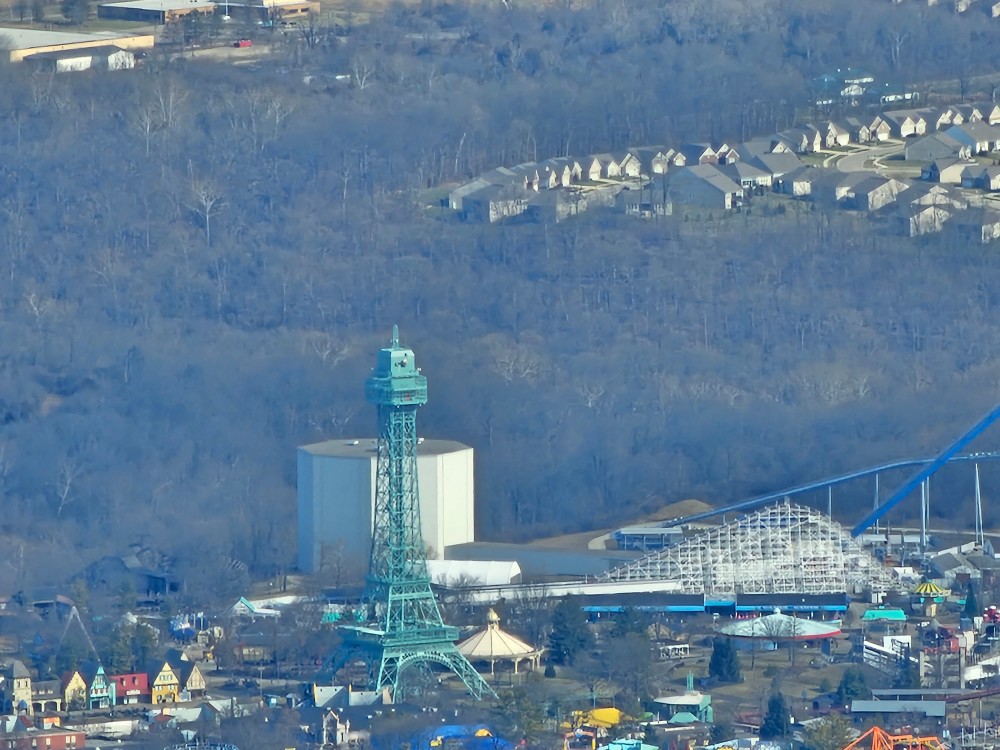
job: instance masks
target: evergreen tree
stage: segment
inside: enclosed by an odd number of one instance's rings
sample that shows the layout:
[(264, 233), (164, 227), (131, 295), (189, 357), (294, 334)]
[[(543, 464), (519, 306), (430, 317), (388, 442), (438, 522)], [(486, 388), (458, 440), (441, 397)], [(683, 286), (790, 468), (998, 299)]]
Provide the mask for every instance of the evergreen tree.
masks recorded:
[(133, 650), (135, 631), (135, 627), (130, 625), (123, 625), (114, 631), (108, 657), (108, 668), (111, 673), (127, 673), (133, 671), (134, 663)]
[(133, 663), (137, 668), (142, 669), (148, 660), (152, 657), (158, 641), (158, 633), (155, 628), (144, 623), (141, 623), (135, 627), (132, 642), (132, 649)]
[(77, 669), (80, 663), (87, 656), (73, 639), (66, 639), (60, 646), (54, 657), (53, 669), (57, 675), (61, 675), (67, 672)]
[(722, 720), (716, 720), (711, 728), (710, 735), (711, 742), (717, 744), (732, 739), (734, 735), (733, 728), (729, 722)]
[(773, 693), (768, 702), (768, 710), (762, 721), (760, 728), (760, 739), (768, 739), (782, 738), (787, 735), (790, 721), (790, 714), (784, 697), (781, 692)]
[(585, 616), (579, 602), (573, 598), (567, 598), (560, 601), (553, 611), (551, 632), (549, 636), (549, 643), (550, 655), (553, 661), (559, 664), (571, 664), (579, 653), (591, 650), (593, 643), (593, 639)]
[(981, 614), (971, 581), (968, 581), (965, 603), (963, 610), (963, 615), (966, 617), (971, 619)]
[(649, 628), (650, 622), (650, 618), (647, 614), (626, 606), (622, 611), (614, 616), (612, 628), (609, 634), (611, 638), (620, 638), (625, 636), (630, 633), (636, 633), (645, 636)]
[(836, 694), (837, 700), (841, 705), (848, 705), (852, 699), (864, 699), (868, 697), (869, 691), (864, 673), (860, 667), (850, 667), (845, 672), (838, 687)]
[(848, 745), (854, 737), (853, 725), (847, 718), (840, 714), (831, 714), (821, 721), (810, 725), (804, 732), (803, 743), (806, 750), (840, 750)]
[(731, 641), (725, 638), (716, 638), (713, 643), (713, 650), (709, 665), (709, 676), (714, 677), (722, 682), (733, 683), (742, 681), (740, 660), (736, 650)]

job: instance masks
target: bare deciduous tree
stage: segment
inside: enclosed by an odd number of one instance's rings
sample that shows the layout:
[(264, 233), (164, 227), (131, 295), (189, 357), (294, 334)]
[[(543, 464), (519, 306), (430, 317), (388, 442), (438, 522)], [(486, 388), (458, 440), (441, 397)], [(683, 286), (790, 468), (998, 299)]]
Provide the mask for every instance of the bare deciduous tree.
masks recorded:
[(203, 224), (206, 247), (211, 248), (211, 227), (212, 219), (219, 214), (224, 206), (222, 193), (207, 181), (197, 180), (191, 186), (193, 201), (191, 208), (197, 213)]
[(62, 514), (66, 507), (76, 499), (75, 490), (75, 484), (83, 472), (82, 465), (76, 457), (66, 456), (60, 465), (55, 485), (55, 490), (57, 502), (56, 519), (61, 518)]

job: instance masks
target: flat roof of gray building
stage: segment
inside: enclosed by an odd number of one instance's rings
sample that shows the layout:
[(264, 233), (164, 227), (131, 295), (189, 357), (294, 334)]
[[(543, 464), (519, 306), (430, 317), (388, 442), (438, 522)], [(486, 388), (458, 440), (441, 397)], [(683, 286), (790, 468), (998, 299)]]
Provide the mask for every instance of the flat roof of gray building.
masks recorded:
[(0, 27), (0, 38), (4, 43), (5, 48), (13, 50), (19, 50), (37, 47), (47, 47), (65, 44), (75, 44), (87, 42), (104, 41), (111, 43), (118, 39), (136, 36), (132, 33), (98, 32), (86, 33)]
[[(376, 445), (375, 438), (341, 438), (303, 446), (299, 449), (312, 455), (342, 458), (369, 458), (375, 455)], [(457, 441), (433, 439), (420, 439), (417, 448), (418, 456), (450, 454), (470, 450), (471, 447)]]
[(679, 536), (683, 534), (683, 529), (677, 526), (667, 527), (652, 525), (638, 525), (634, 526), (628, 526), (617, 529), (615, 533), (623, 535), (660, 535)]
[(851, 713), (882, 713), (886, 714), (905, 713), (923, 714), (927, 717), (943, 718), (946, 714), (946, 702), (929, 700), (853, 700), (851, 706)]
[(208, 7), (215, 8), (216, 4), (211, 0), (128, 0), (121, 2), (100, 3), (98, 7), (109, 7), (151, 11), (156, 12), (165, 12), (195, 8)]

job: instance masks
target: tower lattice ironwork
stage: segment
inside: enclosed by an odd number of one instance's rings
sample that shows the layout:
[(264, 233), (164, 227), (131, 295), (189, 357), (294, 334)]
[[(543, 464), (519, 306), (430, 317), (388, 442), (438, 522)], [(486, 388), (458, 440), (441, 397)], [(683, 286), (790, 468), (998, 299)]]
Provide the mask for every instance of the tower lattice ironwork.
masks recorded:
[(408, 692), (404, 672), (437, 664), (457, 675), (476, 699), (496, 694), (456, 647), (459, 630), (444, 623), (431, 587), (421, 528), (417, 466), (416, 410), (427, 401), (427, 380), (416, 366), (413, 351), (399, 345), (398, 328), (394, 325), (391, 345), (379, 351), (375, 368), (366, 382), (366, 400), (377, 407), (378, 423), (376, 486), (372, 545), (365, 594), (367, 621), (358, 625), (340, 626), (346, 640), (333, 662), (334, 671), (360, 656), (367, 663), (369, 687), (380, 691), (388, 687), (396, 700)]

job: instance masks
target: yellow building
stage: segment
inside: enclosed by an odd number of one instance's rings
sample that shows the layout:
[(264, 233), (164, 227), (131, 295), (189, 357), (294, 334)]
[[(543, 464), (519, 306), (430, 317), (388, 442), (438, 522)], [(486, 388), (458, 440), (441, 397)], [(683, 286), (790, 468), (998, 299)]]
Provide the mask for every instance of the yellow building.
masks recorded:
[(187, 699), (196, 698), (204, 696), (207, 686), (203, 675), (197, 664), (193, 662), (181, 651), (177, 649), (169, 649), (166, 655), (167, 661), (178, 680), (180, 694), (186, 694)]
[(82, 33), (6, 27), (0, 27), (0, 40), (7, 51), (11, 62), (18, 62), (29, 56), (42, 53), (76, 50), (113, 45), (126, 50), (151, 49), (154, 45), (154, 34), (128, 34), (109, 32)]
[(149, 680), (152, 704), (178, 702), (180, 687), (178, 676), (168, 662), (154, 662), (147, 671)]
[(63, 694), (64, 704), (67, 710), (81, 710), (86, 707), (88, 690), (86, 682), (79, 671), (74, 671), (64, 674), (61, 681)]

